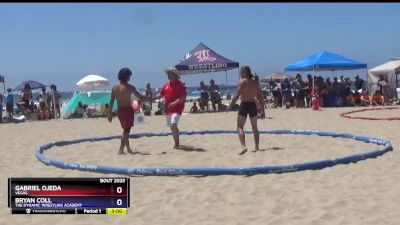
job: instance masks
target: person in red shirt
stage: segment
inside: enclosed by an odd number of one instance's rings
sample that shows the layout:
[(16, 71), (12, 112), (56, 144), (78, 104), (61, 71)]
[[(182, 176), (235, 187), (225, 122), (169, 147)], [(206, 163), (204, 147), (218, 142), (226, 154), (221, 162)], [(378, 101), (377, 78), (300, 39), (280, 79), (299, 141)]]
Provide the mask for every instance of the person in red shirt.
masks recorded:
[(165, 96), (165, 110), (167, 125), (171, 130), (173, 135), (174, 141), (174, 149), (179, 149), (180, 145), (179, 138), (179, 132), (178, 125), (180, 117), (184, 109), (186, 99), (187, 91), (185, 86), (183, 82), (179, 80), (180, 76), (178, 71), (174, 67), (173, 69), (169, 69), (165, 71), (168, 76), (169, 82), (165, 83), (165, 84), (160, 92), (153, 100), (159, 99)]

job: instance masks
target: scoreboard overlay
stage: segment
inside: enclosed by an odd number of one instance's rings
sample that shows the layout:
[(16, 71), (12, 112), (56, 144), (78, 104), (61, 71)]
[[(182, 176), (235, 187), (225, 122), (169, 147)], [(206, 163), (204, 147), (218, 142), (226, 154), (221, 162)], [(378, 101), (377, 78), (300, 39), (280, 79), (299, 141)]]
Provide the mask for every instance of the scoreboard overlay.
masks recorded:
[(8, 178), (8, 206), (11, 210), (11, 214), (127, 214), (127, 210), (130, 206), (130, 178)]

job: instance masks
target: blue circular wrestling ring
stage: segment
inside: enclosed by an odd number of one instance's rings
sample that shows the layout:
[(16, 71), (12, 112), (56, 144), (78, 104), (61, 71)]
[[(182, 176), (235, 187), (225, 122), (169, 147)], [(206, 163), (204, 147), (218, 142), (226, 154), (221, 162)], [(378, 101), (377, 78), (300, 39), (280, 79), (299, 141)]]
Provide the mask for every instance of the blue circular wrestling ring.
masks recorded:
[[(61, 146), (89, 142), (101, 141), (118, 139), (122, 136), (116, 136), (80, 139), (76, 140), (52, 142), (39, 147), (36, 151), (36, 156), (38, 160), (45, 164), (65, 169), (69, 169), (102, 173), (106, 173), (119, 174), (131, 176), (178, 176), (182, 175), (191, 176), (235, 175), (248, 175), (292, 172), (306, 170), (314, 170), (329, 167), (340, 164), (344, 164), (353, 163), (370, 158), (374, 158), (393, 150), (390, 141), (369, 137), (359, 136), (346, 133), (339, 133), (325, 132), (306, 130), (261, 130), (260, 134), (281, 134), (304, 135), (314, 135), (336, 137), (352, 139), (368, 143), (372, 143), (384, 146), (383, 148), (364, 153), (361, 153), (334, 159), (330, 159), (289, 165), (253, 167), (247, 168), (127, 168), (91, 165), (86, 165), (77, 163), (60, 161), (47, 158), (43, 155), (43, 152), (50, 149), (55, 146)], [(231, 130), (207, 130), (203, 131), (184, 131), (180, 133), (181, 135), (214, 134), (237, 134), (237, 131)], [(173, 134), (170, 131), (163, 133), (147, 133), (131, 134), (130, 138), (136, 139), (141, 137), (168, 136)], [(245, 133), (252, 133), (249, 130)]]

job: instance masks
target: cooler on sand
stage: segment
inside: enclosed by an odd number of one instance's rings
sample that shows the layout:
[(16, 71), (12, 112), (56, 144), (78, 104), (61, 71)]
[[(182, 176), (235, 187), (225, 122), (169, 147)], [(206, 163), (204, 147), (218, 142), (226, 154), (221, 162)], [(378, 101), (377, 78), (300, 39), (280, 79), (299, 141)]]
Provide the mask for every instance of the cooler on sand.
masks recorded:
[(313, 91), (312, 94), (312, 109), (315, 110), (319, 110), (320, 106), (320, 104), (317, 93), (315, 92), (317, 91)]
[(319, 100), (315, 97), (313, 97), (312, 100), (312, 109), (315, 110), (319, 110), (320, 106)]

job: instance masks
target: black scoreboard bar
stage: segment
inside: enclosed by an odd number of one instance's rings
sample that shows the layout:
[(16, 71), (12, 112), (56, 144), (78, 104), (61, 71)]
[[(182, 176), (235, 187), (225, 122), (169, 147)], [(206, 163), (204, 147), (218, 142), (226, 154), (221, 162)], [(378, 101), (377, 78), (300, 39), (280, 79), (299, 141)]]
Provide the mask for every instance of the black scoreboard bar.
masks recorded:
[(130, 178), (8, 178), (8, 206), (11, 210), (11, 214), (126, 214), (128, 206), (130, 207)]

